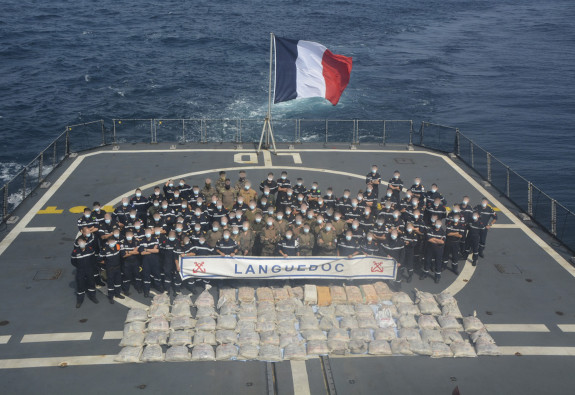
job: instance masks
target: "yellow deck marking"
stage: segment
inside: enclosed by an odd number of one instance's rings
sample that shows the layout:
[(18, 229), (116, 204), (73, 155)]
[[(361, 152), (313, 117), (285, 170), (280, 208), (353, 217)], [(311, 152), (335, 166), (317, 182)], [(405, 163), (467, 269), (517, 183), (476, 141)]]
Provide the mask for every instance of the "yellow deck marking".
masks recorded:
[(71, 213), (80, 214), (84, 212), (84, 209), (88, 206), (75, 206), (69, 209), (70, 214)]
[(62, 209), (57, 209), (57, 206), (47, 206), (45, 209), (37, 211), (37, 214), (62, 214), (64, 210)]

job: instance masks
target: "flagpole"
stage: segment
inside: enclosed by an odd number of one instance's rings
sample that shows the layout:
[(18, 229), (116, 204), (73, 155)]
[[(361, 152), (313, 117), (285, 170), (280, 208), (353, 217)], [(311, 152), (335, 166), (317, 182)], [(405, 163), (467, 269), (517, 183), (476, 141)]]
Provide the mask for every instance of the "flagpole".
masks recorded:
[(265, 135), (266, 139), (266, 146), (269, 151), (270, 147), (270, 139), (273, 146), (274, 153), (276, 153), (276, 146), (271, 123), (271, 116), (272, 94), (272, 76), (273, 54), (274, 34), (270, 32), (270, 45), (269, 68), (268, 98), (268, 109), (266, 117), (264, 121), (262, 132), (259, 143), (257, 153), (261, 152), (262, 143)]

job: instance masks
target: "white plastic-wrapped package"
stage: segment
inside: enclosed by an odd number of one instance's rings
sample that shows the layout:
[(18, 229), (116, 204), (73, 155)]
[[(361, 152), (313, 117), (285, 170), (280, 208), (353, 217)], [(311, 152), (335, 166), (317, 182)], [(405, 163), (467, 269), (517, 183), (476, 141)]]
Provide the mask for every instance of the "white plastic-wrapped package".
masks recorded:
[(154, 345), (149, 345), (145, 347), (140, 359), (143, 362), (159, 362), (164, 360), (164, 354), (161, 346), (156, 344)]
[(215, 333), (210, 331), (211, 332), (203, 331), (197, 331), (194, 336), (193, 340), (193, 344), (196, 345), (203, 344), (216, 345), (217, 343), (215, 337)]
[(379, 328), (392, 328), (396, 327), (396, 324), (393, 318), (393, 317), (392, 313), (390, 309), (386, 307), (384, 307), (378, 311), (376, 315), (376, 322)]
[(373, 316), (371, 317), (357, 317), (358, 327), (364, 329), (377, 329), (378, 325), (374, 317)]
[(368, 342), (372, 340), (373, 340), (371, 332), (371, 330), (367, 329), (361, 329), (357, 328), (355, 329), (351, 329), (350, 334), (350, 340), (360, 340)]
[(438, 316), (437, 319), (442, 329), (449, 329), (458, 331), (462, 331), (463, 327), (454, 316), (445, 316), (441, 315), (443, 316)]
[(279, 343), (280, 348), (283, 348), (290, 344), (297, 343), (303, 343), (299, 336), (295, 335), (287, 335), (281, 334), (280, 337), (280, 345)]
[(198, 344), (193, 347), (192, 354), (192, 358), (191, 356), (192, 361), (215, 361), (215, 355), (213, 346), (206, 344)]
[(499, 349), (498, 348), (496, 344), (486, 341), (479, 339), (477, 343), (475, 343), (475, 349), (477, 353), (477, 355), (484, 356), (495, 356), (500, 355)]
[(363, 296), (358, 286), (344, 286), (345, 289), (348, 303), (352, 305), (364, 303)]
[(432, 351), (431, 347), (429, 343), (421, 340), (419, 341), (415, 340), (417, 341), (410, 341), (409, 343), (409, 347), (412, 352), (413, 353), (419, 355), (431, 356), (432, 355)]
[(259, 345), (260, 341), (260, 337), (258, 333), (254, 331), (251, 331), (247, 330), (239, 333), (238, 346), (242, 346), (246, 344)]
[(403, 328), (399, 330), (399, 338), (402, 339), (409, 341), (415, 341), (422, 340), (422, 339), (419, 333), (419, 330), (414, 328)]
[(120, 347), (141, 347), (144, 343), (144, 339), (146, 338), (146, 334), (143, 332), (127, 332), (126, 334), (125, 332), (120, 343)]
[(323, 331), (328, 331), (332, 329), (333, 328), (338, 328), (339, 324), (335, 316), (325, 316), (321, 318), (319, 325), (319, 329)]
[(428, 315), (423, 315), (418, 318), (418, 324), (420, 328), (421, 329), (440, 329), (440, 326), (434, 316)]
[(349, 330), (352, 329), (359, 328), (359, 325), (356, 318), (352, 316), (345, 316), (341, 319), (340, 324), (340, 328)]
[(216, 329), (223, 330), (234, 330), (236, 327), (237, 322), (235, 316), (231, 315), (220, 315), (217, 319), (217, 324)]
[(168, 331), (169, 329), (169, 323), (167, 319), (163, 317), (155, 317), (157, 318), (152, 318), (149, 322), (147, 327), (147, 331)]
[(304, 287), (304, 304), (309, 305), (316, 305), (317, 303), (317, 289), (315, 285), (310, 284), (306, 284)]
[(457, 303), (455, 299), (452, 294), (446, 291), (443, 291), (442, 293), (435, 295), (436, 300), (439, 304), (441, 307), (451, 304), (455, 304)]
[(444, 340), (440, 330), (428, 329), (422, 329), (421, 332), (421, 339), (430, 343), (433, 342), (444, 342)]
[(287, 299), (285, 300), (281, 300), (276, 303), (276, 311), (279, 312), (287, 312), (294, 313), (296, 306), (293, 299)]
[(330, 286), (330, 294), (332, 301), (332, 305), (347, 305), (348, 303), (347, 299), (347, 295), (345, 291), (345, 288), (341, 286)]
[(255, 301), (255, 292), (254, 288), (250, 287), (240, 287), (238, 290), (238, 299), (242, 304), (245, 303), (254, 303)]
[(394, 305), (405, 304), (413, 304), (413, 301), (406, 292), (398, 292), (393, 294), (391, 299)]
[(362, 340), (351, 340), (348, 345), (348, 346), (350, 353), (355, 354), (363, 354), (367, 353), (368, 345), (368, 343)]
[(154, 296), (151, 303), (153, 305), (157, 305), (161, 304), (170, 306), (170, 298), (168, 294), (164, 293), (161, 293)]
[(389, 327), (387, 328), (379, 328), (374, 331), (374, 336), (375, 340), (381, 340), (390, 341), (397, 338), (397, 336), (396, 332), (394, 328)]
[(449, 346), (452, 352), (454, 357), (476, 357), (476, 355), (475, 351), (473, 347), (470, 343), (466, 342), (462, 342), (458, 343), (453, 343)]
[(483, 324), (477, 317), (473, 316), (471, 316), (463, 318), (463, 324), (465, 332), (470, 333), (471, 333), (484, 329), (484, 325)]
[(274, 331), (268, 331), (266, 332), (261, 332), (260, 335), (260, 345), (267, 344), (271, 344), (276, 346), (280, 346), (280, 339), (278, 334)]
[(343, 329), (333, 328), (335, 329), (330, 330), (328, 334), (328, 340), (335, 340), (339, 341), (348, 342), (350, 341), (349, 335), (347, 330)]
[(274, 299), (276, 302), (289, 299), (291, 297), (290, 296), (286, 288), (284, 287), (280, 288), (273, 288), (272, 290), (274, 298)]
[(246, 320), (257, 321), (257, 308), (255, 304), (256, 303), (244, 303), (246, 304), (242, 304), (239, 310), (237, 315), (239, 320)]
[(381, 356), (386, 355), (392, 355), (391, 349), (388, 341), (382, 340), (375, 340), (369, 343), (368, 353), (372, 355), (377, 355)]
[(362, 304), (358, 304), (354, 306), (355, 314), (357, 318), (372, 318), (374, 317), (374, 313), (372, 307), (368, 305)]
[(192, 329), (194, 328), (196, 324), (196, 320), (193, 319), (189, 317), (173, 317), (170, 323), (170, 329), (175, 330), (185, 330)]
[(210, 317), (204, 317), (199, 319), (198, 319), (196, 323), (196, 328), (197, 330), (206, 331), (214, 331), (216, 328), (216, 322), (214, 318)]
[(146, 324), (145, 322), (137, 321), (133, 321), (135, 322), (131, 322), (124, 325), (124, 331), (123, 329), (124, 334), (130, 332), (144, 332), (146, 328)]
[(349, 348), (348, 347), (349, 341), (333, 340), (329, 340), (327, 341), (328, 349), (330, 354), (339, 355), (344, 355), (349, 352)]
[(416, 322), (414, 317), (410, 315), (403, 315), (399, 317), (397, 321), (399, 328), (417, 328), (418, 326), (417, 322)]
[(408, 341), (403, 339), (395, 339), (391, 341), (391, 348), (392, 354), (399, 355), (413, 355), (413, 353), (410, 348)]
[(327, 340), (326, 334), (323, 331), (319, 330), (304, 330), (300, 332), (302, 333), (301, 334), (306, 341), (314, 340)]
[(206, 317), (210, 317), (214, 318), (218, 317), (214, 307), (210, 306), (199, 306), (201, 307), (197, 307), (196, 318), (198, 319)]
[(387, 301), (391, 300), (394, 293), (390, 290), (388, 285), (382, 281), (378, 281), (373, 284), (374, 287), (378, 298), (379, 303), (380, 302)]
[(457, 303), (453, 302), (454, 303), (447, 304), (443, 306), (442, 307), (441, 311), (441, 315), (446, 316), (453, 316), (453, 317), (461, 319), (462, 315)]
[(449, 346), (442, 342), (432, 342), (428, 344), (430, 344), (432, 352), (431, 357), (434, 358), (444, 358), (453, 357), (453, 354)]
[(169, 348), (168, 349), (165, 354), (165, 361), (170, 362), (180, 362), (191, 361), (191, 356), (188, 347), (181, 345), (176, 345)]
[(136, 322), (144, 322), (148, 321), (148, 313), (147, 309), (133, 308), (129, 310), (125, 323)]
[(245, 344), (241, 346), (240, 347), (238, 357), (238, 359), (245, 360), (252, 360), (257, 358), (259, 353), (259, 348), (257, 345), (249, 344)]
[(178, 294), (174, 299), (173, 304), (173, 305), (182, 304), (186, 304), (190, 306), (193, 304), (191, 300), (191, 295)]
[(272, 290), (268, 287), (260, 287), (256, 289), (256, 294), (258, 302), (274, 302), (274, 298)]
[(277, 323), (277, 331), (281, 336), (282, 334), (289, 335), (297, 335), (297, 333), (294, 322), (292, 321), (281, 321)]
[(422, 302), (428, 302), (430, 301), (436, 303), (436, 300), (433, 294), (426, 292), (421, 291), (416, 288), (415, 289), (415, 303), (419, 304)]
[(308, 356), (315, 355), (325, 355), (329, 354), (329, 350), (326, 341), (308, 341), (306, 345), (307, 350), (307, 354)]
[(418, 304), (418, 307), (422, 315), (423, 314), (432, 315), (436, 316), (441, 315), (441, 310), (436, 302), (434, 300), (432, 301), (423, 301)]
[(282, 356), (280, 348), (278, 346), (270, 344), (265, 344), (260, 346), (259, 354), (258, 356), (258, 360), (263, 361), (276, 362), (282, 360)]
[(140, 362), (140, 358), (143, 350), (143, 346), (139, 346), (133, 347), (129, 346), (124, 348), (115, 356), (114, 360), (115, 362), (132, 363)]
[(355, 310), (353, 306), (349, 305), (339, 304), (341, 305), (336, 305), (335, 311), (335, 315), (339, 317), (350, 316), (354, 316), (355, 314)]
[(365, 284), (360, 286), (360, 288), (363, 298), (367, 304), (377, 304), (379, 300), (377, 293), (374, 286), (371, 284)]
[(443, 329), (442, 328), (441, 333), (443, 340), (443, 342), (449, 345), (453, 343), (459, 343), (464, 341), (463, 337), (461, 335), (458, 331), (450, 329)]
[(289, 343), (284, 349), (284, 359), (289, 360), (304, 360), (307, 358), (305, 345), (302, 343)]
[(255, 331), (256, 329), (256, 322), (252, 321), (248, 321), (240, 319), (237, 323), (236, 328), (236, 332), (249, 331)]
[(238, 350), (236, 346), (232, 344), (221, 344), (217, 346), (216, 351), (216, 360), (227, 360), (236, 359), (238, 355)]
[(195, 302), (195, 306), (198, 307), (215, 307), (215, 303), (213, 297), (209, 291), (212, 287), (208, 284), (207, 284), (205, 289), (198, 297)]
[(155, 318), (159, 317), (168, 318), (170, 317), (170, 306), (166, 304), (152, 304), (150, 308), (148, 313), (150, 318)]
[(185, 330), (180, 330), (182, 331), (174, 331), (170, 333), (170, 335), (168, 343), (170, 346), (187, 346), (192, 345), (192, 336), (190, 332)]
[(230, 343), (235, 344), (237, 341), (238, 336), (236, 332), (232, 330), (217, 330), (215, 334), (216, 342), (219, 344), (225, 344)]
[(399, 303), (396, 305), (400, 316), (405, 315), (419, 316), (421, 314), (417, 305), (410, 303)]
[(171, 316), (174, 317), (192, 317), (191, 308), (190, 304), (184, 303), (173, 304), (171, 311)]
[(491, 343), (495, 343), (494, 339), (490, 335), (485, 328), (483, 328), (479, 330), (470, 334), (471, 342), (476, 343), (479, 341), (487, 342)]
[(307, 316), (303, 316), (299, 318), (299, 327), (300, 331), (311, 330), (315, 330), (319, 329), (319, 323), (317, 319), (318, 318)]
[(144, 344), (147, 345), (155, 345), (153, 344), (163, 345), (167, 344), (167, 342), (168, 332), (160, 331), (154, 331), (152, 332), (148, 332), (144, 340)]
[(218, 305), (218, 310), (223, 305), (227, 303), (235, 304), (237, 303), (236, 294), (236, 289), (234, 288), (220, 288), (219, 290)]
[(264, 332), (273, 331), (276, 329), (276, 325), (275, 321), (263, 321), (261, 322), (257, 322), (255, 328), (256, 332)]

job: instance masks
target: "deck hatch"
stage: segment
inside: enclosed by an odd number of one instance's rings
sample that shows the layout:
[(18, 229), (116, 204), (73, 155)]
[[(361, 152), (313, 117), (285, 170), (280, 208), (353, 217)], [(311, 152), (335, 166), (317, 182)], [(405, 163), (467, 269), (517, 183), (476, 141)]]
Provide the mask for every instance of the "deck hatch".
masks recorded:
[(409, 158), (402, 157), (398, 158), (394, 158), (394, 161), (398, 164), (414, 164), (414, 162), (412, 158)]
[(54, 280), (58, 279), (61, 275), (63, 270), (59, 269), (44, 269), (36, 272), (35, 276), (34, 276), (33, 280), (37, 281), (48, 280)]

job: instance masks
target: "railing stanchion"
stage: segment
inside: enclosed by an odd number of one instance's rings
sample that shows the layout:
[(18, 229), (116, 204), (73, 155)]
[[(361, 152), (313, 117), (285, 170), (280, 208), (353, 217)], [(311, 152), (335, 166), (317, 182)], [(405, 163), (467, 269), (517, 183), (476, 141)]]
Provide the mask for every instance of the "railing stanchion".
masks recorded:
[(553, 236), (557, 236), (557, 228), (556, 209), (556, 200), (552, 199), (551, 200), (551, 233)]
[(4, 187), (3, 196), (3, 215), (2, 219), (5, 220), (8, 216), (8, 208), (9, 186), (10, 182), (7, 182)]
[(386, 122), (384, 119), (383, 124), (383, 136), (382, 143), (384, 147), (386, 144)]
[(455, 153), (459, 158), (460, 155), (460, 132), (458, 128), (456, 128)]
[(507, 165), (506, 170), (506, 195), (509, 199), (510, 197), (510, 169)]
[(489, 153), (486, 154), (487, 170), (487, 179), (490, 183), (492, 182), (491, 163), (491, 154)]
[(38, 172), (38, 184), (40, 184), (42, 182), (43, 178), (43, 166), (44, 156), (44, 152), (42, 152), (39, 157)]
[(23, 173), (22, 180), (22, 199), (24, 200), (26, 197), (27, 179), (27, 176), (28, 170), (26, 166), (23, 170), (22, 175)]
[(471, 166), (474, 170), (475, 169), (474, 154), (474, 145), (472, 141), (470, 141), (470, 150)]
[(533, 217), (533, 200), (532, 202), (533, 193), (532, 188), (533, 190), (532, 184), (529, 180), (528, 185), (528, 212), (529, 216)]

